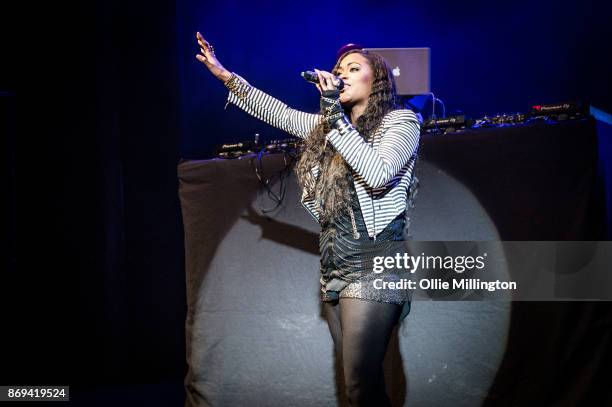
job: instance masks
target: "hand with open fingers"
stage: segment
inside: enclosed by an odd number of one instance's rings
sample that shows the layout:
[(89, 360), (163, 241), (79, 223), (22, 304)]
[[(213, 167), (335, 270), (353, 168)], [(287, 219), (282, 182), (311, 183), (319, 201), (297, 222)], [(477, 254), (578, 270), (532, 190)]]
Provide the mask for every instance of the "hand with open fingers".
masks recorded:
[(224, 68), (222, 64), (219, 61), (215, 53), (214, 47), (198, 32), (196, 32), (196, 38), (200, 49), (200, 53), (196, 55), (196, 59), (206, 66), (215, 77), (224, 82), (228, 80), (231, 76), (231, 72)]

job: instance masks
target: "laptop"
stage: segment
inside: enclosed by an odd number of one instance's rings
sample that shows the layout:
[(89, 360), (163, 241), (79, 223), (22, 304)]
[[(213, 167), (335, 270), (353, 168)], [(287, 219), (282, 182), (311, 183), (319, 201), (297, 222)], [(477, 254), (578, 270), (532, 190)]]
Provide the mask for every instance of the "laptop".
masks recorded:
[(430, 92), (430, 48), (364, 48), (383, 57), (389, 64), (392, 68), (397, 88), (397, 94), (403, 96), (411, 96), (427, 94)]

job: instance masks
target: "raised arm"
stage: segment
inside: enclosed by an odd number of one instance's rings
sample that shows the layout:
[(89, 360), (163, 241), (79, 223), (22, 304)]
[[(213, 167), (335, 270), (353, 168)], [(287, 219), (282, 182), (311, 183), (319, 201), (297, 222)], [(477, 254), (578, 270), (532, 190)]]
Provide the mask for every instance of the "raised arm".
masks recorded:
[(300, 138), (306, 138), (322, 119), (322, 115), (307, 113), (291, 108), (279, 100), (252, 86), (240, 76), (232, 72), (232, 76), (226, 84), (230, 91), (228, 97), (228, 103), (232, 103), (251, 115), (271, 125)]
[(196, 36), (201, 53), (196, 55), (197, 59), (205, 65), (215, 77), (223, 82), (230, 91), (228, 97), (228, 103), (232, 103), (258, 119), (300, 138), (306, 138), (321, 120), (321, 115), (302, 112), (291, 108), (279, 100), (252, 86), (241, 77), (225, 69), (218, 60), (211, 45), (197, 32)]

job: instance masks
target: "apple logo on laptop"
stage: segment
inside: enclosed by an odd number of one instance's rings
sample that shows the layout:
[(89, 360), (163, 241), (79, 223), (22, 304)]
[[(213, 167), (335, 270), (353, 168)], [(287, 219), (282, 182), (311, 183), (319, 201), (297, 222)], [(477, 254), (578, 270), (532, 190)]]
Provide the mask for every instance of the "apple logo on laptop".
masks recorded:
[(397, 65), (395, 68), (393, 68), (392, 72), (394, 76), (400, 76), (400, 69)]

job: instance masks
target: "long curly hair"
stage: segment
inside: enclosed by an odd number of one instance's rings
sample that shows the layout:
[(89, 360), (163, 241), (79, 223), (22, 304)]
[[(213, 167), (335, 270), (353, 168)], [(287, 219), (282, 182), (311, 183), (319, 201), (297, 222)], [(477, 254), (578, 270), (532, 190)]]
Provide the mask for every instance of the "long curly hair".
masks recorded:
[[(326, 143), (326, 134), (331, 130), (324, 119), (313, 130), (303, 143), (301, 153), (296, 166), (297, 179), (301, 187), (306, 190), (307, 195), (314, 197), (319, 207), (319, 221), (323, 223), (337, 217), (348, 209), (354, 189), (350, 182), (350, 168), (343, 158), (333, 147), (330, 143)], [(341, 61), (349, 54), (358, 53), (366, 58), (373, 72), (373, 80), (367, 106), (364, 112), (357, 120), (355, 124), (356, 129), (366, 142), (370, 142), (375, 130), (381, 123), (384, 116), (390, 111), (398, 108), (397, 101), (396, 87), (391, 68), (381, 56), (361, 49), (355, 49), (342, 54), (338, 59), (331, 73), (336, 75)], [(315, 180), (311, 173), (311, 169), (319, 164), (319, 175)], [(350, 118), (350, 107), (343, 106), (345, 112)]]

